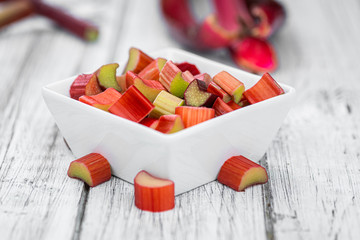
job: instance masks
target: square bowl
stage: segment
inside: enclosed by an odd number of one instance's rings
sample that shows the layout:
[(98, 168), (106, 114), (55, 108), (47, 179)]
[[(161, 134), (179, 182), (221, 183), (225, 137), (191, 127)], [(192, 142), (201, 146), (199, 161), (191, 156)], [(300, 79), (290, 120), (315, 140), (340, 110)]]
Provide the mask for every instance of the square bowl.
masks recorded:
[[(175, 185), (175, 195), (180, 194), (207, 183), (215, 180), (222, 165), (229, 157), (236, 155), (242, 155), (254, 161), (258, 161), (264, 154), (295, 100), (295, 91), (292, 87), (279, 83), (286, 93), (284, 94), (240, 109), (199, 124), (176, 133), (167, 135), (126, 119), (117, 116), (75, 100), (69, 97), (69, 89), (76, 76), (48, 85), (42, 88), (43, 97), (61, 132), (76, 157), (80, 157), (93, 152), (101, 153), (109, 162), (112, 168), (112, 174), (131, 183), (138, 172), (144, 170), (156, 176), (174, 181)], [(213, 76), (222, 70), (227, 71), (245, 84), (246, 89), (252, 87), (261, 77), (207, 59), (179, 49), (166, 49), (151, 54), (152, 57), (162, 57), (177, 62), (187, 61), (195, 64), (201, 72), (206, 72)], [(120, 63), (121, 68), (127, 63)]]

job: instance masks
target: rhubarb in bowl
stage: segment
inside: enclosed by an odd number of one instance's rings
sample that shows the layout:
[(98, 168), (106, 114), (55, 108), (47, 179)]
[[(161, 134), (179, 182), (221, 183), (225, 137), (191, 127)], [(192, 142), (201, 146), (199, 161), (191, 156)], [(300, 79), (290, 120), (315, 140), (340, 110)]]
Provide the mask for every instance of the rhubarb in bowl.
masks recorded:
[[(175, 195), (180, 194), (216, 179), (218, 172), (225, 161), (232, 156), (242, 155), (257, 162), (263, 155), (282, 123), (295, 99), (295, 89), (284, 84), (280, 84), (285, 93), (280, 95), (214, 118), (172, 134), (165, 134), (140, 124), (93, 107), (69, 97), (69, 89), (76, 76), (64, 80), (47, 85), (43, 89), (43, 94), (45, 101), (57, 124), (73, 153), (78, 158), (93, 152), (100, 153), (109, 161), (113, 175), (132, 183), (136, 175), (143, 170), (148, 172), (157, 177), (172, 180), (175, 184)], [(213, 76), (222, 71), (226, 71), (244, 83), (246, 89), (251, 88), (261, 77), (201, 57), (178, 49), (166, 49), (151, 54), (152, 57), (160, 57), (177, 62), (187, 61), (196, 65), (201, 72), (205, 72)], [(125, 62), (120, 64), (121, 69), (125, 66)]]

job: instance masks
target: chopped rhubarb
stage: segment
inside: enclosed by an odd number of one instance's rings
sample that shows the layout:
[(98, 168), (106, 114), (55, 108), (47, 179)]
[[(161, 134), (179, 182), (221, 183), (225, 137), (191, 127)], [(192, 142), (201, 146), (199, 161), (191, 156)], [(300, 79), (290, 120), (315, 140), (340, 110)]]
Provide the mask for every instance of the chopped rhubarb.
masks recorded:
[(175, 114), (175, 109), (176, 107), (184, 105), (184, 100), (173, 95), (164, 90), (160, 92), (156, 98), (153, 103), (155, 106), (154, 110), (150, 113), (150, 117), (154, 118), (158, 118), (163, 115), (168, 115)]
[(200, 106), (211, 107), (216, 99), (218, 97), (217, 96), (211, 93), (207, 92), (207, 90), (206, 83), (200, 80), (195, 79), (195, 80), (191, 82), (184, 93), (185, 105), (189, 106), (200, 107)]
[(122, 91), (122, 90), (117, 82), (116, 74), (116, 70), (119, 66), (119, 64), (115, 63), (111, 63), (113, 64), (107, 64), (100, 67), (96, 72), (100, 86), (105, 89), (108, 88), (113, 88), (120, 92)]
[(229, 106), (234, 110), (240, 109), (241, 107), (241, 106), (233, 101), (230, 101), (226, 104)]
[(240, 67), (246, 70), (257, 73), (260, 72), (274, 71), (277, 67), (277, 59), (276, 54), (272, 45), (267, 41), (259, 38), (251, 37), (247, 37), (243, 39), (235, 42), (230, 46), (230, 51), (233, 59), (236, 64)]
[(198, 107), (180, 106), (175, 109), (175, 114), (176, 114), (180, 115), (183, 121), (185, 128), (187, 128), (195, 125), (213, 118), (215, 117), (215, 110), (210, 108), (202, 107)]
[(134, 179), (135, 195), (135, 204), (139, 209), (147, 211), (155, 212), (159, 212), (169, 210), (174, 208), (175, 204), (175, 198), (174, 183), (170, 180), (158, 178), (151, 175), (145, 171), (140, 171)]
[(180, 98), (184, 98), (184, 93), (189, 84), (189, 83), (182, 78), (182, 73), (180, 69), (171, 61), (167, 61), (160, 73), (159, 82), (172, 94)]
[(154, 59), (149, 56), (139, 49), (132, 47), (129, 51), (129, 58), (123, 73), (124, 75), (127, 71), (131, 71), (135, 73), (138, 73), (151, 63)]
[(121, 89), (121, 93), (125, 92), (127, 88), (126, 85), (126, 75), (124, 74), (120, 76), (116, 76), (116, 80)]
[(111, 168), (109, 163), (106, 158), (105, 158), (100, 154), (96, 153), (92, 153), (71, 162), (68, 171), (68, 176), (72, 178), (76, 178), (83, 181), (91, 187), (94, 187), (111, 179)]
[(227, 93), (218, 85), (214, 82), (210, 82), (208, 85), (207, 92), (211, 93), (217, 96), (223, 100), (225, 102), (229, 102), (231, 100), (231, 96)]
[(71, 99), (72, 98), (78, 100), (81, 96), (85, 95), (89, 96), (98, 94), (102, 92), (102, 91), (98, 83), (98, 82), (97, 78), (95, 74), (82, 74), (77, 77), (72, 84), (69, 91)]
[(159, 119), (158, 123), (155, 129), (156, 130), (166, 134), (169, 134), (177, 132), (184, 129), (185, 128), (182, 120), (180, 116), (178, 115), (162, 115)]
[(166, 59), (161, 58), (157, 58), (148, 65), (142, 70), (139, 72), (138, 76), (143, 79), (154, 80), (159, 80), (159, 76), (160, 72), (163, 68), (166, 62)]
[(186, 62), (181, 62), (183, 63), (177, 63), (176, 65), (182, 72), (189, 71), (192, 75), (196, 75), (200, 74), (200, 72), (198, 68), (197, 69), (196, 65)]
[(96, 95), (90, 96), (80, 96), (79, 101), (95, 107), (101, 109), (105, 111), (108, 111), (109, 107), (114, 103), (119, 100), (122, 95), (116, 90), (112, 88), (108, 88), (103, 92)]
[(112, 113), (116, 115), (127, 119), (135, 122), (139, 122), (143, 119), (154, 109), (154, 105), (134, 86), (131, 86), (120, 98), (120, 99), (111, 106), (108, 110)]
[(217, 98), (212, 107), (215, 111), (215, 116), (219, 116), (227, 113), (233, 111), (233, 109), (226, 103), (220, 98)]
[(210, 75), (206, 73), (202, 73), (202, 74), (195, 75), (194, 78), (200, 80), (204, 81), (205, 82), (207, 86), (212, 82), (212, 79)]
[(136, 74), (130, 71), (129, 70), (126, 74), (126, 84), (128, 88), (132, 85), (134, 85), (149, 101), (153, 102), (159, 93), (163, 90), (165, 90), (161, 83), (157, 81), (153, 80), (146, 80), (142, 79)]
[(150, 128), (155, 129), (157, 126), (159, 121), (158, 119), (146, 117), (147, 118), (145, 118), (140, 122), (139, 123)]
[(249, 89), (245, 91), (244, 95), (247, 100), (248, 100), (250, 104), (252, 104), (280, 95), (284, 93), (284, 91), (278, 83), (273, 79), (269, 73), (265, 73), (261, 78), (254, 86)]
[(244, 84), (240, 81), (227, 72), (223, 71), (213, 76), (213, 81), (217, 84), (226, 92), (230, 95), (232, 96), (232, 100), (237, 104), (240, 100), (245, 89)]
[(184, 72), (183, 71), (181, 75), (184, 80), (189, 83), (192, 82), (195, 78), (191, 72), (187, 70)]
[(268, 176), (266, 170), (261, 166), (242, 156), (233, 156), (226, 161), (222, 166), (218, 175), (217, 180), (221, 183), (237, 191), (244, 191), (248, 187), (253, 185), (266, 183), (268, 180)]

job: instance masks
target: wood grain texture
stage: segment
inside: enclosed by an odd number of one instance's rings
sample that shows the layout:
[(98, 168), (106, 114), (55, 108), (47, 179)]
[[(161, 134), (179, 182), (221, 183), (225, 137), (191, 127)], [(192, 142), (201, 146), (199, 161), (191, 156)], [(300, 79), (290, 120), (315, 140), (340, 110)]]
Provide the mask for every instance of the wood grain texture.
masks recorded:
[[(360, 144), (360, 94), (359, 42), (360, 38), (360, 3), (355, 0), (348, 0), (345, 4), (339, 1), (283, 1), (288, 14), (287, 23), (272, 40), (279, 54), (280, 67), (273, 75), (279, 81), (294, 86), (297, 90), (297, 102), (268, 150), (267, 154), (260, 162), (268, 171), (270, 179), (268, 184), (254, 187), (238, 193), (216, 182), (210, 183), (176, 197), (175, 210), (155, 214), (141, 211), (134, 206), (133, 185), (115, 177), (96, 188), (89, 188), (80, 182), (66, 176), (67, 167), (73, 156), (64, 144), (62, 137), (41, 98), (41, 86), (80, 73), (92, 71), (105, 63), (125, 60), (130, 45), (149, 51), (170, 47), (180, 47), (169, 35), (162, 22), (157, 1), (125, 0), (88, 1), (56, 0), (51, 2), (98, 24), (101, 30), (101, 38), (94, 44), (87, 44), (58, 29), (41, 17), (32, 18), (8, 28), (0, 33), (0, 76), (2, 84), (0, 92), (0, 239), (216, 239), (357, 239), (360, 234)], [(227, 51), (198, 54), (232, 65)]]

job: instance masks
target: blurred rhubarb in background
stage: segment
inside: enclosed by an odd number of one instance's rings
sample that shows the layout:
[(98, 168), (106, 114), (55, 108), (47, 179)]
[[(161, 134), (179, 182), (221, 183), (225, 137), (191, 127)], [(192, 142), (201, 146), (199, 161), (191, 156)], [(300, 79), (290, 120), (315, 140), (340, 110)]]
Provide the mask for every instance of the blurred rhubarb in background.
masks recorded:
[(269, 41), (270, 37), (277, 32), (282, 25), (285, 19), (285, 11), (283, 7), (279, 2), (271, 0), (207, 0), (205, 4), (210, 4), (213, 12), (202, 18), (196, 14), (196, 9), (203, 8), (195, 5), (204, 4), (205, 1), (191, 0), (161, 0), (161, 9), (165, 19), (169, 27), (171, 35), (181, 43), (188, 47), (199, 50), (206, 50), (222, 48), (227, 48), (236, 64), (241, 68), (248, 71), (256, 73), (269, 72), (274, 71), (277, 67), (277, 58), (275, 50)]

